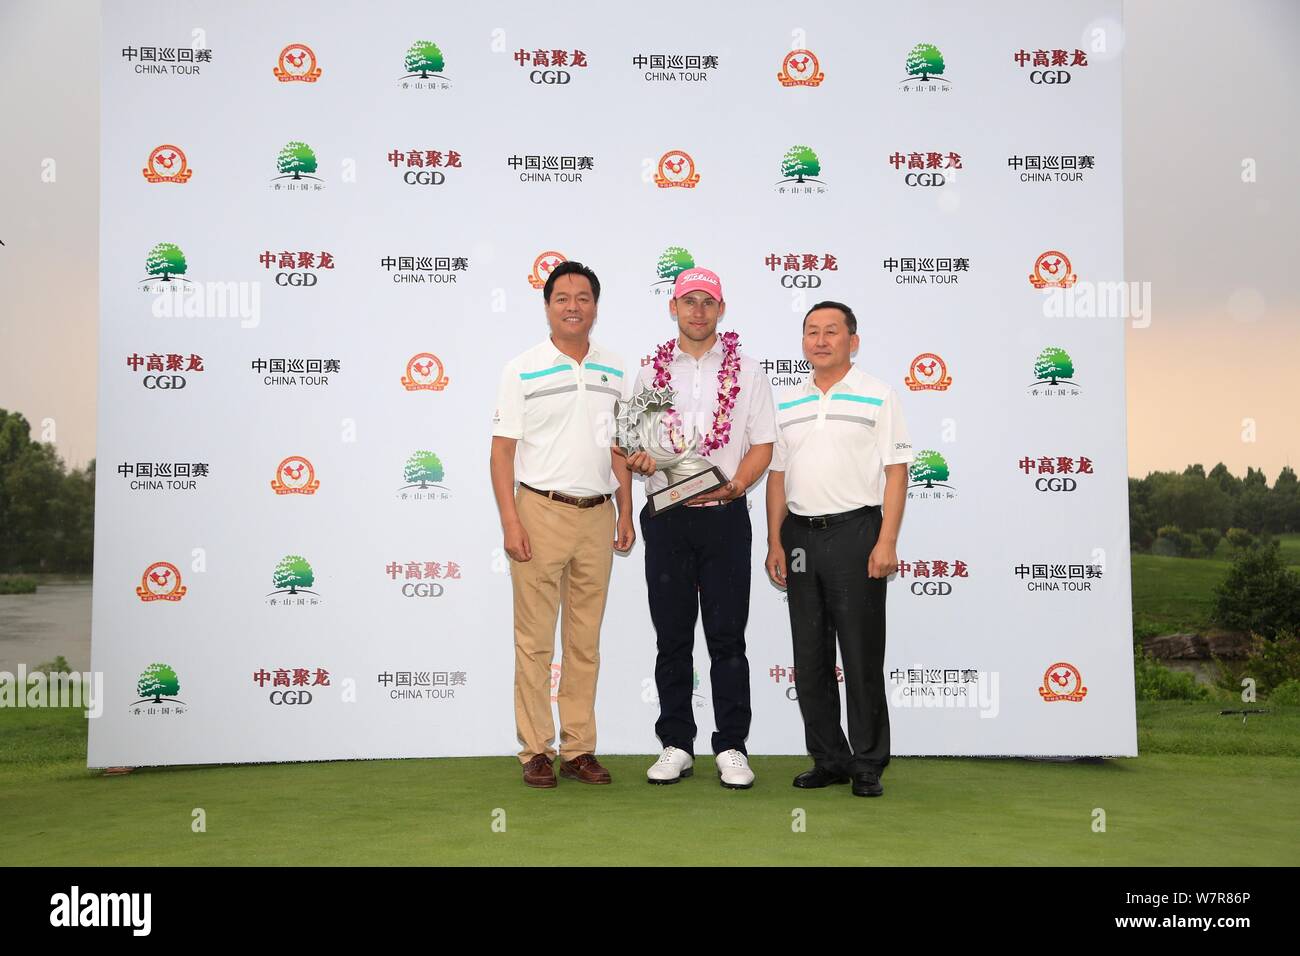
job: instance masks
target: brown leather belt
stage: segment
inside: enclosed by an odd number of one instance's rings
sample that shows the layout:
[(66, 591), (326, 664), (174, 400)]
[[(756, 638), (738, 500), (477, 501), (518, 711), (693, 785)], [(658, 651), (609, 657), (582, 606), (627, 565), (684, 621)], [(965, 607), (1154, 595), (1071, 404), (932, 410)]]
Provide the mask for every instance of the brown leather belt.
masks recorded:
[(520, 482), (520, 486), (528, 490), (556, 501), (582, 508), (589, 508), (601, 505), (613, 496), (609, 494), (578, 498), (553, 491), (544, 491)]

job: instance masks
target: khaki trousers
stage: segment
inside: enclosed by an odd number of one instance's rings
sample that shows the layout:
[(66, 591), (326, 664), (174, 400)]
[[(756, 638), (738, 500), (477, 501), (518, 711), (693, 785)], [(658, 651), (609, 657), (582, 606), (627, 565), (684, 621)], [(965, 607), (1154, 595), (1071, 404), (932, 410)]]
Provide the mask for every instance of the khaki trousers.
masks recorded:
[(560, 756), (567, 761), (596, 750), (595, 694), (599, 664), (599, 637), (612, 565), (616, 514), (613, 500), (585, 509), (551, 500), (521, 487), (515, 497), (517, 511), (530, 542), (532, 557), (528, 562), (511, 561), (515, 638), (515, 711), (521, 763), (540, 753), (553, 759), (555, 733), (550, 694), (557, 614), (563, 606), (561, 678), (557, 697), (560, 720)]

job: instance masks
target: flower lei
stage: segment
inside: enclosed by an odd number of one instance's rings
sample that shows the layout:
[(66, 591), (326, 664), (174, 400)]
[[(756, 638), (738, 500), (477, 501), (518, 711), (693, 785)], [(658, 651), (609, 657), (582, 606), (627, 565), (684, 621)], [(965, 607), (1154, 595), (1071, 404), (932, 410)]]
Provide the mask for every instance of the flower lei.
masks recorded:
[[(711, 432), (701, 439), (700, 454), (706, 456), (711, 452), (728, 444), (730, 438), (731, 416), (740, 388), (738, 383), (741, 365), (739, 354), (739, 334), (733, 330), (720, 335), (723, 346), (723, 358), (717, 378), (718, 382), (717, 402)], [(657, 348), (653, 362), (655, 373), (653, 383), (655, 388), (671, 387), (670, 368), (677, 340), (672, 339)], [(670, 444), (680, 454), (687, 446), (681, 432), (681, 420), (675, 409), (670, 409), (665, 416)]]

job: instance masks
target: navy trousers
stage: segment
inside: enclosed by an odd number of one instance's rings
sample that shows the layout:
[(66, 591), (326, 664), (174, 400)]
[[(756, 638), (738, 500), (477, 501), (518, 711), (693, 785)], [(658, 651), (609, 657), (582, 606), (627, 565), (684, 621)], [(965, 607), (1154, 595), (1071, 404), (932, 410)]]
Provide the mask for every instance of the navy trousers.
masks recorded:
[(749, 674), (744, 635), (749, 610), (752, 528), (745, 498), (722, 505), (709, 507), (678, 507), (654, 517), (644, 508), (640, 516), (650, 610), (657, 637), (655, 679), (661, 708), (655, 730), (664, 747), (673, 746), (693, 754), (696, 728), (693, 701), (693, 651), (697, 610), (701, 614), (710, 661), (710, 678), (716, 730), (711, 739), (714, 754), (735, 748), (744, 754), (751, 721)]

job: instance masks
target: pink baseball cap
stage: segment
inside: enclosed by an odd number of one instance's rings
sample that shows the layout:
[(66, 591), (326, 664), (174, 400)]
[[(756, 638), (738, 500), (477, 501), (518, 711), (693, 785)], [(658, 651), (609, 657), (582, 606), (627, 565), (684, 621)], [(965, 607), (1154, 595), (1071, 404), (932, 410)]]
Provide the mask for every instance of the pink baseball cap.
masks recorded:
[(707, 269), (691, 268), (683, 271), (677, 276), (674, 287), (673, 298), (679, 298), (692, 291), (703, 290), (720, 302), (724, 300), (720, 280), (717, 274)]

